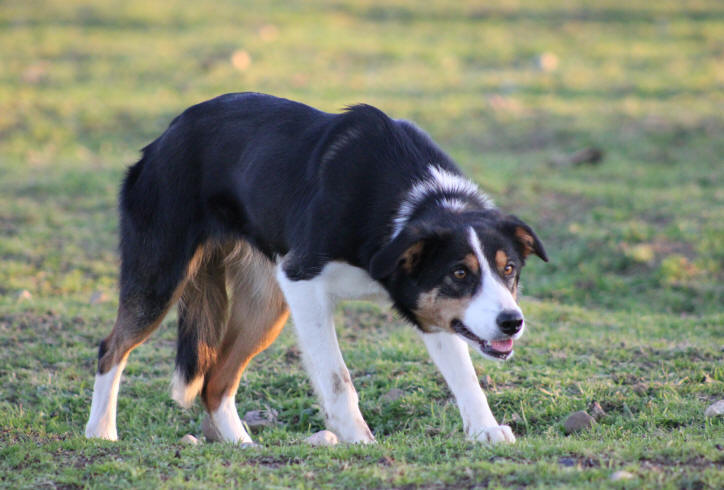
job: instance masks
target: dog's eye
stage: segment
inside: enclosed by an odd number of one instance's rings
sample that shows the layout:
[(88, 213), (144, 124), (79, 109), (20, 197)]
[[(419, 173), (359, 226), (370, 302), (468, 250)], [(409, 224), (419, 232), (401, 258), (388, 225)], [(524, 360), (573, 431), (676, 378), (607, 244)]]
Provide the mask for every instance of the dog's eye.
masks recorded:
[(467, 276), (467, 272), (465, 268), (461, 267), (460, 267), (453, 270), (452, 275), (453, 275), (455, 279), (461, 280), (465, 278)]
[(515, 269), (515, 267), (513, 264), (509, 263), (504, 268), (504, 273), (507, 277), (508, 276), (512, 275)]

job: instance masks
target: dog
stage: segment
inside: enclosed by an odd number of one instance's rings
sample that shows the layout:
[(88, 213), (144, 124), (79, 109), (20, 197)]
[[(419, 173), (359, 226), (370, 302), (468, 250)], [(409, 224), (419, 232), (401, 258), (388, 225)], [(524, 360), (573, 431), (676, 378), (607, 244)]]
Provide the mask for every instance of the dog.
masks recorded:
[(471, 363), (469, 348), (493, 360), (507, 360), (513, 353), (514, 341), (524, 333), (524, 317), (516, 301), (521, 268), (532, 253), (547, 262), (546, 250), (532, 228), (515, 216), (502, 213), (429, 137), (411, 122), (393, 119), (370, 105), (353, 105), (340, 114), (326, 113), (294, 101), (256, 93), (225, 94), (191, 107), (175, 118), (165, 132), (142, 150), (142, 159), (128, 169), (120, 194), (120, 288), (118, 314), (111, 332), (100, 344), (90, 415), (85, 433), (88, 438), (117, 439), (116, 410), (120, 378), (130, 351), (148, 338), (172, 306), (178, 304), (178, 341), (171, 397), (187, 408), (199, 394), (207, 412), (204, 426), (207, 437), (239, 444), (252, 443), (236, 411), (235, 396), (241, 375), (250, 360), (274, 341), (291, 313), (305, 367), (321, 403), (326, 425), (344, 443), (373, 443), (375, 439), (359, 409), (357, 395), (339, 348), (333, 323), (334, 304), (348, 298), (386, 300), (415, 327), (458, 403), (467, 439), (490, 443), (515, 441), (509, 426), (497, 424)]

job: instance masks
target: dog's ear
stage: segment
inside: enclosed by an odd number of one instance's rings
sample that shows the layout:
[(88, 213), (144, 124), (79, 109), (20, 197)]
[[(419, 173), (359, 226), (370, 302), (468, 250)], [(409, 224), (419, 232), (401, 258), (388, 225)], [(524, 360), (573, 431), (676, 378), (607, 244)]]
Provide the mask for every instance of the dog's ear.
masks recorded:
[(369, 273), (373, 279), (380, 280), (392, 275), (396, 270), (400, 269), (409, 274), (413, 272), (419, 264), (423, 256), (435, 242), (439, 242), (451, 234), (450, 230), (415, 226), (407, 226), (393, 240), (379, 250), (372, 258), (369, 265)]
[(543, 261), (548, 262), (548, 257), (541, 241), (529, 226), (514, 215), (507, 215), (501, 224), (501, 229), (504, 233), (512, 237), (517, 245), (523, 259), (527, 258), (530, 254), (534, 254), (540, 257)]

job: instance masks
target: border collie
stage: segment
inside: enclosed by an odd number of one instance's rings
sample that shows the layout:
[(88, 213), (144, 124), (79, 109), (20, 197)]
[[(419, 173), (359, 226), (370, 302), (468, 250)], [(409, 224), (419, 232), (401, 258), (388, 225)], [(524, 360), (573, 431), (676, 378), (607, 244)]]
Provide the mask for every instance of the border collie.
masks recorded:
[(498, 424), (481, 389), (469, 355), (469, 347), (490, 359), (507, 360), (513, 353), (514, 341), (524, 333), (524, 318), (516, 300), (521, 268), (531, 253), (547, 261), (543, 245), (529, 226), (515, 216), (503, 214), (427, 135), (410, 122), (392, 119), (370, 105), (355, 105), (340, 114), (329, 114), (293, 101), (255, 93), (225, 94), (191, 107), (175, 119), (160, 137), (143, 149), (141, 160), (129, 168), (120, 193), (120, 293), (117, 317), (110, 335), (100, 342), (98, 364), (86, 436), (117, 440), (116, 409), (120, 378), (130, 351), (147, 339), (173, 305), (178, 304), (178, 344), (171, 396), (183, 406), (189, 406), (199, 394), (208, 413), (205, 422), (207, 437), (237, 443), (252, 443), (235, 408), (235, 393), (248, 361), (275, 341), (291, 312), (306, 370), (319, 397), (328, 429), (344, 442), (369, 444), (375, 440), (359, 409), (357, 394), (339, 348), (333, 321), (334, 304), (345, 298), (386, 299), (416, 328), (458, 403), (468, 439), (492, 443), (515, 441), (511, 428)]

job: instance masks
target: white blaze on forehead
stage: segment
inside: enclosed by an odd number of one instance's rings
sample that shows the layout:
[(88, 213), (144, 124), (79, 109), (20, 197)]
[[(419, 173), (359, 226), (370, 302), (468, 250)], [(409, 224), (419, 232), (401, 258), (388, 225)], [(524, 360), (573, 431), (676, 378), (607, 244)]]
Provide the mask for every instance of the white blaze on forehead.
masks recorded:
[(456, 174), (431, 164), (428, 168), (429, 176), (415, 183), (411, 188), (400, 206), (393, 223), (393, 232), (391, 238), (395, 238), (401, 231), (417, 208), (429, 195), (437, 193), (453, 194), (453, 197), (442, 197), (436, 202), (442, 207), (458, 211), (464, 210), (468, 205), (461, 198), (465, 197), (474, 199), (486, 210), (494, 207), (493, 201), (479, 189), (477, 185), (461, 175)]
[[(477, 234), (471, 226), (469, 232), (469, 242), (481, 266), (481, 284), (479, 290), (473, 298), (464, 315), (463, 322), (473, 333), (485, 340), (493, 340), (503, 335), (498, 328), (496, 320), (498, 315), (505, 310), (513, 310), (521, 312), (510, 291), (502, 284), (497, 275), (493, 273), (489, 264), (484, 254), (482, 245)], [(523, 329), (513, 337), (517, 338), (522, 335)]]

